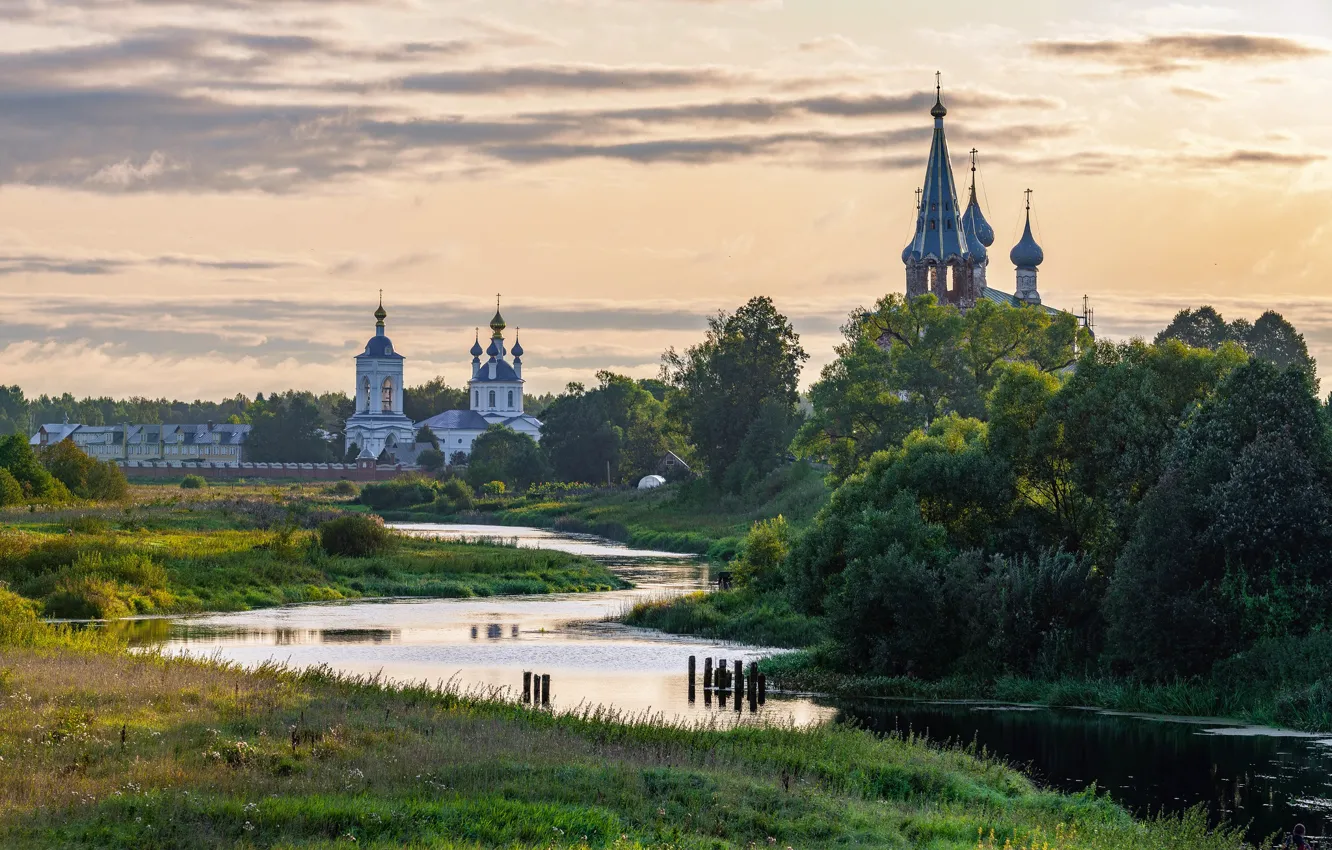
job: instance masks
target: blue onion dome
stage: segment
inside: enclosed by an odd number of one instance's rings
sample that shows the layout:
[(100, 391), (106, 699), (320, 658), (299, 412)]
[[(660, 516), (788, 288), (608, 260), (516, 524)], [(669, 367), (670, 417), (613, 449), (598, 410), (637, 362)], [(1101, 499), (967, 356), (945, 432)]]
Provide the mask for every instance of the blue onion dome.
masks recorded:
[(988, 252), (985, 242), (980, 238), (976, 232), (968, 228), (963, 225), (966, 232), (967, 250), (974, 262), (979, 263), (986, 261), (988, 258)]
[(976, 197), (975, 188), (973, 184), (969, 204), (962, 218), (962, 223), (969, 237), (974, 236), (979, 243), (987, 248), (993, 245), (995, 238), (994, 230), (985, 218)]
[(492, 340), (485, 353), (491, 357), (495, 357), (499, 356), (499, 347), (496, 341)]
[(905, 264), (913, 262), (918, 262), (920, 259), (919, 253), (915, 250), (914, 241), (908, 244), (904, 249), (902, 253), (902, 262)]
[(1010, 253), (1010, 259), (1017, 268), (1035, 270), (1043, 261), (1044, 257), (1043, 250), (1036, 242), (1031, 231), (1030, 212), (1028, 207), (1026, 224), (1022, 238)]
[(481, 357), (483, 351), (482, 347), (479, 344), (479, 332), (473, 345), (470, 350), (470, 354), (475, 358)]
[(522, 358), (524, 351), (516, 336), (515, 338), (515, 342), (511, 351), (515, 358)]

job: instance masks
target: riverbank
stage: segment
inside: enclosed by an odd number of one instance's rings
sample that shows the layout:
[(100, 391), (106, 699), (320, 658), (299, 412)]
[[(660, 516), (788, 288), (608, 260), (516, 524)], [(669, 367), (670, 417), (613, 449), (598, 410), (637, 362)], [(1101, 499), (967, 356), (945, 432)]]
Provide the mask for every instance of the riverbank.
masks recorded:
[(265, 667), (253, 672), (202, 661), (125, 654), (112, 646), (51, 649), (53, 630), (17, 610), (10, 594), (0, 604), (0, 692), (0, 843), (7, 847), (389, 847), (778, 847), (997, 848), (1001, 846), (1096, 850), (1191, 847), (1200, 850), (1241, 850), (1239, 837), (1208, 832), (1199, 818), (1136, 821), (1108, 799), (1043, 792), (1012, 768), (967, 752), (835, 726), (696, 728), (594, 714), (558, 715), (515, 705), (500, 695), (418, 687), (393, 688), (379, 681)]
[(483, 499), (467, 510), (456, 512), (439, 503), (403, 510), (379, 511), (386, 519), (406, 521), (444, 521), (529, 526), (574, 533), (593, 534), (640, 548), (704, 555), (715, 561), (728, 561), (736, 555), (745, 536), (755, 522), (783, 515), (794, 527), (803, 527), (830, 497), (822, 471), (802, 461), (780, 467), (745, 494), (725, 494), (715, 491), (703, 479), (647, 490), (587, 487), (568, 489), (557, 486), (540, 487), (531, 492)]
[(1267, 641), (1218, 665), (1211, 678), (1156, 684), (1102, 676), (1045, 680), (1007, 675), (955, 677), (931, 680), (908, 676), (868, 676), (847, 674), (836, 669), (835, 649), (825, 643), (826, 628), (823, 620), (796, 612), (782, 594), (763, 594), (743, 590), (688, 594), (638, 603), (621, 618), (626, 624), (678, 634), (757, 643), (801, 650), (767, 659), (769, 681), (775, 690), (822, 694), (844, 698), (892, 698), (942, 700), (984, 700), (1061, 707), (1073, 706), (1196, 717), (1226, 717), (1247, 722), (1315, 732), (1332, 731), (1332, 696), (1323, 684), (1332, 672), (1332, 635), (1315, 634), (1306, 638)]
[(244, 610), (301, 602), (400, 596), (453, 598), (496, 595), (604, 591), (627, 586), (604, 566), (588, 558), (556, 551), (524, 549), (494, 543), (437, 541), (394, 534), (385, 550), (360, 557), (330, 554), (320, 545), (318, 527), (341, 514), (328, 505), (267, 500), (227, 499), (74, 511), (8, 515), (0, 540), (0, 580), (20, 594), (38, 602), (47, 616), (77, 619), (104, 619), (132, 615)]

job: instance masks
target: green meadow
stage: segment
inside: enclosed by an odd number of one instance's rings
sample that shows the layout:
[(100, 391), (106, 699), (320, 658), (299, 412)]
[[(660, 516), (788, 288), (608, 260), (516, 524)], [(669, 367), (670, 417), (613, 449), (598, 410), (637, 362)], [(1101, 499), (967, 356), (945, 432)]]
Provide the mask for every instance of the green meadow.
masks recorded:
[(39, 603), (45, 616), (70, 619), (111, 618), (131, 615), (241, 610), (299, 602), (390, 596), (456, 597), (610, 590), (625, 585), (601, 565), (584, 557), (489, 543), (435, 541), (388, 533), (384, 547), (358, 556), (330, 552), (321, 544), (319, 527), (344, 514), (341, 505), (314, 503), (294, 493), (291, 498), (244, 493), (242, 498), (149, 499), (127, 507), (94, 507), (66, 511), (9, 512), (0, 517), (0, 581), (16, 592)]

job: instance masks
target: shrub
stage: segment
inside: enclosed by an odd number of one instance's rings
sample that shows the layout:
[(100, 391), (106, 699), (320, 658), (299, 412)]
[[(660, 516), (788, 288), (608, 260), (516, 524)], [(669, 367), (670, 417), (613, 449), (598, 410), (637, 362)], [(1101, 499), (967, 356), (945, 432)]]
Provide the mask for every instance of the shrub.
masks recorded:
[(70, 619), (112, 619), (125, 616), (130, 612), (122, 597), (116, 582), (93, 575), (66, 575), (58, 581), (55, 592), (45, 600), (44, 609), (48, 616)]
[(443, 483), (436, 498), (435, 507), (438, 512), (445, 513), (455, 513), (470, 510), (474, 504), (473, 494), (470, 487), (464, 482), (456, 478), (451, 478)]
[(324, 551), (333, 556), (364, 557), (382, 553), (390, 549), (394, 541), (393, 533), (383, 525), (382, 518), (358, 514), (345, 516), (323, 523), (319, 528), (319, 541)]
[(784, 517), (780, 514), (776, 518), (755, 522), (745, 539), (743, 555), (734, 567), (738, 583), (742, 585), (771, 586), (779, 577), (779, 569), (789, 553), (792, 540), (792, 530)]
[(183, 477), (180, 487), (183, 489), (203, 489), (206, 485), (206, 481), (202, 476), (195, 474), (190, 474)]
[(330, 495), (349, 497), (354, 497), (358, 495), (360, 491), (356, 484), (346, 479), (337, 482), (329, 487), (327, 491)]
[(94, 515), (81, 515), (73, 518), (69, 521), (68, 530), (77, 534), (101, 534), (109, 532), (112, 528), (110, 523), (105, 517)]
[(506, 491), (506, 486), (504, 482), (496, 480), (483, 484), (480, 489), (483, 496), (488, 497), (495, 497), (504, 495)]
[(379, 510), (408, 508), (417, 505), (434, 502), (437, 483), (420, 476), (404, 476), (387, 482), (367, 484), (361, 490), (359, 498), (360, 503)]

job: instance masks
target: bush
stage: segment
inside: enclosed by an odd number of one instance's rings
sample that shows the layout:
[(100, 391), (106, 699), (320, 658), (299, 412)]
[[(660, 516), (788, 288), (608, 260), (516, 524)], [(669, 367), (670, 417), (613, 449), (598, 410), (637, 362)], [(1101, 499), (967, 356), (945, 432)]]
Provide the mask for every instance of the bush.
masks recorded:
[(326, 553), (333, 556), (356, 557), (367, 557), (389, 551), (394, 541), (393, 533), (383, 525), (382, 518), (358, 514), (345, 516), (323, 523), (319, 528), (320, 545)]
[(436, 494), (437, 483), (420, 476), (404, 476), (387, 482), (367, 484), (360, 491), (359, 502), (377, 510), (400, 509), (433, 502)]
[(741, 585), (753, 585), (760, 588), (770, 587), (778, 581), (780, 568), (789, 553), (793, 535), (790, 526), (781, 514), (774, 518), (754, 523), (745, 540), (743, 554), (734, 567), (737, 581)]
[(203, 489), (206, 485), (206, 480), (201, 476), (194, 473), (184, 476), (180, 485), (181, 489)]
[(474, 498), (470, 487), (464, 482), (456, 478), (452, 478), (443, 483), (436, 498), (435, 507), (436, 511), (443, 513), (456, 513), (469, 510), (474, 506)]
[(111, 529), (111, 524), (105, 517), (94, 515), (81, 515), (73, 518), (69, 521), (68, 530), (77, 534), (86, 534), (90, 535), (108, 533)]
[(480, 488), (481, 492), (484, 497), (495, 497), (504, 495), (506, 491), (506, 486), (504, 482), (496, 480), (485, 483)]
[(356, 484), (346, 479), (339, 481), (327, 488), (327, 492), (331, 495), (346, 497), (357, 497), (360, 491)]

